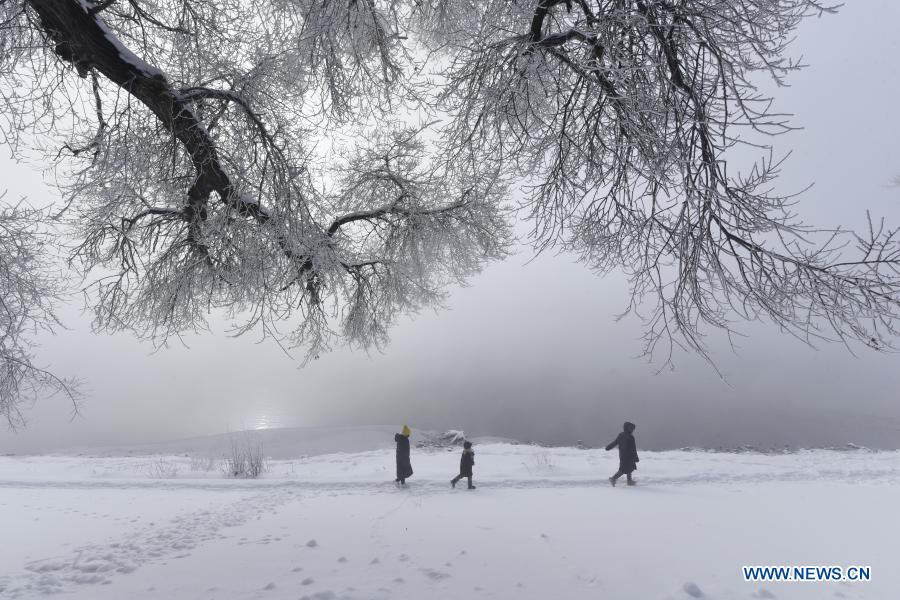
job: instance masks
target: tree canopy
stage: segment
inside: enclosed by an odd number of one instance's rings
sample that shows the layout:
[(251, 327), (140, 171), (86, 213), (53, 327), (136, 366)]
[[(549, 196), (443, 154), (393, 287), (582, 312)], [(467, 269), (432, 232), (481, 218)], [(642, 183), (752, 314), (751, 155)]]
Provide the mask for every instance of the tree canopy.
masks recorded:
[[(204, 326), (211, 310), (223, 310), (239, 319), (238, 332), (258, 328), (315, 356), (335, 343), (382, 345), (396, 315), (439, 303), (447, 287), (508, 254), (515, 218), (528, 219), (537, 249), (562, 248), (598, 271), (623, 270), (631, 280), (631, 309), (643, 303), (647, 353), (680, 345), (705, 354), (704, 331), (731, 328), (742, 319), (766, 319), (803, 340), (837, 339), (889, 350), (897, 334), (900, 247), (894, 230), (875, 220), (864, 234), (805, 226), (774, 182), (781, 165), (766, 139), (791, 128), (758, 86), (760, 76), (779, 82), (801, 66), (790, 58), (788, 44), (803, 18), (833, 10), (816, 0), (657, 0), (279, 0), (264, 3), (217, 0), (0, 0), (0, 132), (17, 157), (36, 151), (54, 165), (64, 205), (56, 216), (73, 246), (72, 263), (90, 282), (89, 296), (98, 330), (127, 331), (158, 341)], [(758, 147), (763, 158), (742, 170), (728, 164), (736, 147)]]

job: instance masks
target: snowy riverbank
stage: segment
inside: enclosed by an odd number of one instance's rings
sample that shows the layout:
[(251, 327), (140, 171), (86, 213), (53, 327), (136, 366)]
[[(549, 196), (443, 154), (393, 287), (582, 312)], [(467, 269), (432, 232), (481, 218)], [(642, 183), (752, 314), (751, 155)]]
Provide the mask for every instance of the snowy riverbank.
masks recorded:
[[(900, 589), (897, 507), (900, 503), (900, 452), (814, 450), (772, 455), (674, 451), (642, 453), (636, 488), (611, 488), (605, 478), (617, 468), (615, 452), (493, 443), (476, 444), (475, 491), (449, 489), (458, 461), (458, 449), (436, 447), (413, 449), (414, 475), (407, 490), (394, 487), (392, 450), (381, 443), (380, 431), (370, 431), (373, 448), (334, 453), (346, 430), (282, 439), (267, 473), (259, 480), (225, 479), (210, 445), (161, 445), (154, 454), (98, 453), (0, 457), (0, 528), (7, 543), (0, 545), (0, 597), (31, 598), (58, 591), (77, 599), (147, 598), (382, 599), (394, 598), (639, 599), (891, 599)], [(761, 565), (872, 565), (872, 581), (865, 583), (746, 583), (740, 566)]]

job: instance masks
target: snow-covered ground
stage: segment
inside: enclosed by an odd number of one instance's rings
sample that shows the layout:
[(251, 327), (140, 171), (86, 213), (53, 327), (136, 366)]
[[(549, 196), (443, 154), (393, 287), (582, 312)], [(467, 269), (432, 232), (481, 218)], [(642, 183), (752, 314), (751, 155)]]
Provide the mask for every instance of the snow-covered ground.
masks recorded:
[[(414, 475), (407, 490), (394, 487), (390, 430), (267, 432), (271, 470), (258, 480), (225, 479), (217, 462), (223, 440), (164, 445), (152, 448), (61, 455), (0, 457), (0, 598), (36, 598), (52, 592), (79, 599), (425, 599), (459, 598), (661, 600), (724, 599), (900, 599), (900, 452), (818, 450), (776, 455), (673, 451), (642, 452), (636, 487), (611, 487), (605, 478), (617, 468), (615, 452), (493, 443), (476, 443), (475, 491), (449, 488), (458, 464), (458, 448), (413, 448)], [(871, 582), (749, 583), (742, 578), (741, 565), (870, 565)], [(354, 452), (334, 453), (342, 445)]]

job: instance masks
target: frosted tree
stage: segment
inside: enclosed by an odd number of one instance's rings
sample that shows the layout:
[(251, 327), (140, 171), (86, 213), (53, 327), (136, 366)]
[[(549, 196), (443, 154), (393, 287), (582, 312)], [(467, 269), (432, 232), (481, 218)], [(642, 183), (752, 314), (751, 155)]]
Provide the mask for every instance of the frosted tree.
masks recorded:
[[(66, 204), (61, 212), (75, 241), (74, 261), (94, 282), (88, 294), (98, 330), (128, 330), (159, 341), (205, 326), (210, 311), (232, 315), (238, 333), (256, 329), (316, 355), (338, 341), (365, 346), (382, 344), (396, 315), (439, 302), (448, 283), (458, 282), (507, 251), (515, 214), (531, 220), (535, 245), (573, 250), (594, 270), (625, 269), (632, 281), (632, 308), (647, 308), (647, 351), (679, 344), (704, 353), (707, 325), (731, 331), (736, 319), (767, 319), (807, 341), (836, 338), (888, 349), (897, 331), (899, 249), (894, 232), (875, 222), (867, 234), (809, 229), (792, 213), (790, 199), (771, 192), (780, 163), (767, 158), (742, 174), (727, 162), (735, 148), (791, 128), (753, 82), (764, 75), (780, 81), (800, 66), (788, 57), (788, 41), (803, 18), (831, 10), (815, 0), (568, 0), (280, 0), (262, 3), (220, 0), (0, 0), (0, 95), (4, 140), (18, 157), (36, 150), (52, 162)], [(525, 198), (518, 211), (506, 211), (513, 190)]]
[[(509, 240), (508, 225), (501, 214), (504, 187), (497, 171), (465, 160), (434, 164), (420, 127), (384, 125), (343, 154), (332, 152), (333, 166), (312, 160), (313, 147), (341, 128), (388, 112), (381, 104), (404, 99), (392, 13), (365, 2), (155, 2), (3, 1), (0, 21), (6, 142), (14, 148), (53, 139), (68, 216), (79, 240), (74, 256), (87, 272), (102, 270), (92, 292), (98, 330), (129, 330), (160, 340), (203, 326), (210, 310), (221, 309), (240, 317), (239, 331), (257, 327), (275, 335), (277, 324), (300, 314), (284, 338), (319, 353), (337, 337), (366, 346), (381, 343), (395, 314), (439, 301), (445, 283), (460, 280), (489, 260), (503, 256)], [(339, 319), (340, 331), (333, 331), (331, 316)]]
[[(50, 235), (45, 225), (46, 213), (20, 203), (0, 208), (0, 415), (12, 428), (25, 424), (21, 409), (23, 403), (49, 393), (62, 393), (74, 402), (77, 398), (77, 381), (61, 379), (36, 362), (33, 356), (34, 334), (53, 331), (59, 324), (54, 311), (54, 302), (63, 289), (61, 285), (62, 278), (47, 257), (52, 246)], [(0, 194), (0, 201), (5, 200), (5, 194)]]
[[(833, 10), (815, 0), (541, 0), (479, 4), (452, 0), (432, 0), (423, 14), (422, 28), (436, 33), (430, 43), (448, 46), (449, 65), (439, 102), (456, 117), (446, 131), (450, 153), (473, 148), (486, 161), (501, 162), (525, 180), (523, 210), (533, 224), (532, 236), (538, 248), (563, 247), (596, 271), (624, 270), (630, 278), (633, 295), (630, 307), (646, 318), (646, 351), (653, 354), (660, 344), (668, 358), (675, 344), (706, 354), (704, 335), (709, 325), (731, 333), (736, 320), (767, 320), (809, 343), (824, 339), (859, 342), (878, 349), (890, 348), (895, 339), (900, 308), (900, 247), (896, 230), (871, 217), (869, 230), (862, 233), (809, 227), (791, 210), (792, 198), (772, 192), (782, 161), (773, 158), (768, 138), (791, 129), (786, 116), (775, 112), (772, 99), (759, 92), (755, 82), (766, 76), (779, 84), (800, 65), (788, 57), (788, 44), (801, 19)], [(741, 148), (761, 151), (763, 159), (743, 172), (727, 161)]]
[[(205, 328), (211, 311), (233, 318), (237, 334), (254, 329), (315, 356), (338, 340), (367, 347), (382, 344), (396, 315), (439, 303), (448, 283), (461, 281), (489, 260), (504, 257), (510, 240), (509, 224), (503, 213), (505, 187), (498, 171), (464, 158), (439, 163), (431, 159), (429, 132), (392, 117), (392, 105), (415, 99), (402, 78), (403, 50), (395, 27), (401, 16), (389, 5), (377, 6), (367, 1), (284, 2), (158, 1), (0, 0), (0, 99), (4, 142), (21, 158), (36, 150), (53, 162), (65, 205), (59, 214), (74, 237), (72, 263), (89, 276), (88, 299), (94, 311), (97, 331), (130, 331), (159, 343), (184, 332)], [(350, 135), (354, 144), (337, 144), (337, 135)]]

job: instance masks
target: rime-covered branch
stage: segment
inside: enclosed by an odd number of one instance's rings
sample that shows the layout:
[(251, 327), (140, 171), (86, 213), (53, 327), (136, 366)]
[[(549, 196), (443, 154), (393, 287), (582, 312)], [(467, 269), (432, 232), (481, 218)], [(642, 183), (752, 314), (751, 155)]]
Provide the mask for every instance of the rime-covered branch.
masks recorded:
[[(23, 94), (1, 79), (7, 107), (5, 135), (14, 144), (45, 126), (62, 141), (57, 156), (70, 225), (77, 236), (75, 255), (87, 274), (102, 272), (89, 289), (97, 329), (133, 331), (163, 344), (169, 336), (204, 327), (211, 311), (234, 315), (237, 333), (255, 329), (306, 348), (311, 357), (338, 341), (366, 346), (385, 342), (389, 325), (398, 315), (440, 301), (444, 287), (480, 269), (484, 262), (502, 257), (509, 242), (508, 223), (500, 218), (502, 182), (495, 172), (465, 165), (431, 164), (417, 137), (427, 132), (388, 126), (367, 135), (371, 141), (326, 167), (310, 148), (344, 122), (356, 127), (372, 114), (386, 114), (383, 98), (403, 99), (411, 92), (398, 86), (401, 52), (392, 3), (338, 0), (268, 4), (131, 0), (99, 4), (81, 0), (17, 0), (1, 4), (0, 45), (11, 50), (0, 61), (0, 74), (31, 81)], [(383, 157), (399, 160), (389, 168), (396, 179), (406, 181), (412, 193), (400, 199), (392, 190), (364, 186), (330, 192), (349, 171), (358, 175), (383, 170)], [(50, 113), (23, 126), (39, 106), (51, 106)], [(81, 94), (91, 85), (91, 103)]]
[(23, 405), (43, 395), (60, 393), (68, 397), (77, 409), (78, 387), (75, 379), (64, 379), (39, 365), (33, 355), (33, 336), (39, 332), (52, 332), (59, 324), (54, 311), (54, 305), (62, 291), (62, 276), (53, 270), (50, 247), (51, 238), (46, 228), (47, 215), (22, 203), (7, 206), (5, 193), (0, 193), (0, 416), (10, 427), (15, 428), (24, 424)]
[[(533, 224), (532, 238), (539, 250), (557, 246), (576, 252), (587, 265), (599, 271), (624, 270), (631, 278), (633, 296), (630, 306), (647, 320), (646, 349), (651, 354), (662, 341), (667, 357), (676, 344), (704, 353), (706, 325), (731, 331), (737, 319), (766, 319), (804, 340), (839, 339), (885, 349), (895, 344), (900, 313), (900, 257), (896, 232), (881, 224), (862, 236), (846, 231), (809, 228), (791, 210), (791, 197), (772, 192), (782, 162), (772, 159), (767, 137), (791, 130), (789, 122), (754, 85), (752, 78), (766, 74), (779, 83), (801, 65), (790, 59), (787, 46), (803, 18), (832, 10), (816, 0), (751, 0), (739, 3), (720, 0), (534, 1), (498, 4), (476, 13), (465, 11), (466, 1), (434, 0), (421, 8), (422, 28), (440, 29), (449, 54), (448, 85), (440, 92), (439, 104), (455, 116), (446, 131), (448, 155), (472, 151), (482, 160), (513, 169), (525, 181), (523, 210)], [(760, 147), (764, 159), (744, 170), (729, 161), (736, 146)], [(474, 32), (474, 39), (462, 45), (463, 32)]]
[[(770, 136), (791, 130), (790, 122), (753, 83), (762, 74), (779, 83), (801, 66), (788, 53), (792, 35), (804, 18), (832, 10), (818, 0), (537, 0), (472, 4), (469, 0), (302, 0), (268, 3), (166, 0), (2, 0), (0, 4), (0, 134), (18, 157), (37, 144), (55, 165), (77, 263), (93, 283), (89, 290), (98, 329), (129, 330), (158, 341), (204, 325), (212, 311), (234, 316), (238, 333), (257, 328), (316, 353), (338, 341), (361, 345), (382, 344), (396, 315), (440, 302), (446, 287), (505, 255), (510, 240), (509, 181), (523, 199), (517, 214), (531, 221), (535, 247), (570, 249), (596, 271), (623, 270), (631, 279), (631, 303), (647, 321), (647, 351), (681, 345), (705, 354), (704, 334), (711, 327), (731, 331), (739, 319), (764, 319), (805, 340), (842, 339), (888, 350), (895, 342), (900, 311), (899, 252), (895, 230), (874, 220), (866, 234), (807, 227), (791, 208), (791, 196), (774, 191), (781, 162), (773, 157)], [(760, 149), (763, 159), (741, 169), (733, 159), (738, 146)]]

